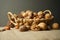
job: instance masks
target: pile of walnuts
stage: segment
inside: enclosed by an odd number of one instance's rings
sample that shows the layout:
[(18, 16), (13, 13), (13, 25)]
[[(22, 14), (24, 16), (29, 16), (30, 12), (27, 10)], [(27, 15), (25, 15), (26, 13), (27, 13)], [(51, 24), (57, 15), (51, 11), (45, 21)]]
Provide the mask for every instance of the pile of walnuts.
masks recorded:
[[(27, 10), (27, 11), (22, 11), (22, 12), (20, 12), (18, 15), (12, 13), (14, 13), (8, 12), (8, 19), (9, 19), (7, 26), (5, 26), (5, 28), (4, 28), (5, 30), (10, 30), (10, 28), (16, 28), (16, 29), (19, 29), (19, 31), (23, 32), (24, 31), (32, 30), (32, 31), (40, 31), (41, 30), (59, 29), (59, 24), (58, 23), (52, 23), (52, 20), (54, 20), (54, 16), (52, 14), (50, 10), (40, 11), (39, 12), (34, 12), (30, 10)], [(52, 24), (51, 23), (52, 23)], [(51, 24), (51, 25), (50, 25)]]

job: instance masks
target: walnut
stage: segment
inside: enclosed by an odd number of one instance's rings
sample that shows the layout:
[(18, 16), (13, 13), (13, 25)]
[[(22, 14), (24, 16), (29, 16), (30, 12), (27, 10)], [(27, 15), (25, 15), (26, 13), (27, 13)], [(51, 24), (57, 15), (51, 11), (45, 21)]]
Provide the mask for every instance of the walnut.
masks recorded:
[(47, 29), (47, 24), (43, 22), (42, 22), (37, 25), (43, 30)]
[(45, 19), (50, 19), (51, 17), (51, 15), (49, 14), (45, 14)]
[(50, 10), (46, 10), (43, 12), (45, 15), (45, 19), (48, 20), (52, 20), (54, 17), (51, 12)]
[(53, 29), (59, 29), (59, 24), (57, 23), (53, 23), (52, 26)]

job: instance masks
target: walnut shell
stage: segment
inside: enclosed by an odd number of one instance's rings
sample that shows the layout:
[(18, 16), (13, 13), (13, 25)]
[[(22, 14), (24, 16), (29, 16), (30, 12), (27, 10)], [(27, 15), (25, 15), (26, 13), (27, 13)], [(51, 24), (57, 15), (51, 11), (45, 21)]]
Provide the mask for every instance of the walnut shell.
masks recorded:
[(47, 29), (47, 24), (43, 22), (42, 22), (37, 25), (43, 30)]
[(59, 29), (59, 24), (57, 23), (53, 23), (52, 26), (53, 29)]
[(46, 15), (45, 13), (45, 19), (47, 19), (47, 20), (51, 18), (51, 16), (48, 12)]

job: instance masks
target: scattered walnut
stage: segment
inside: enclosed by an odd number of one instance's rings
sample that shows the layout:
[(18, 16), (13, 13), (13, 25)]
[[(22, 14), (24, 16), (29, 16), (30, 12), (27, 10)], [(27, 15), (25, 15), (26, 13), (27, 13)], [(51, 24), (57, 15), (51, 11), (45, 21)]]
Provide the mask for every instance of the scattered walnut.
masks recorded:
[(59, 28), (59, 24), (57, 23), (53, 23), (52, 26), (53, 29), (58, 29)]

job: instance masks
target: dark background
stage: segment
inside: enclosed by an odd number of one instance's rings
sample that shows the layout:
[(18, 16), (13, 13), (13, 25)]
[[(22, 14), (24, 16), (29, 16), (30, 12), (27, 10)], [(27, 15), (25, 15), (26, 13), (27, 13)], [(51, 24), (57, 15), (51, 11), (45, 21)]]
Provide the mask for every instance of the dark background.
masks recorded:
[(60, 1), (58, 0), (0, 0), (0, 25), (2, 26), (6, 25), (7, 21), (8, 21), (7, 12), (11, 11), (13, 13), (17, 13), (17, 14), (21, 11), (31, 9), (29, 10), (35, 11), (46, 10), (47, 9), (51, 10), (51, 11), (55, 17), (55, 21), (59, 23), (60, 23), (60, 3), (59, 5)]

